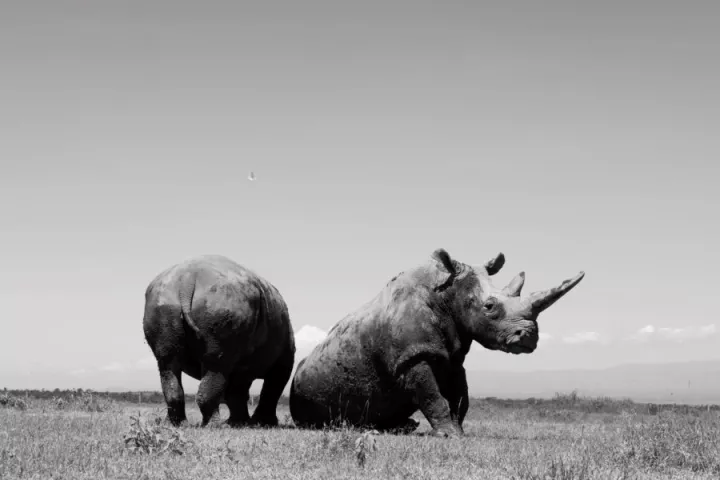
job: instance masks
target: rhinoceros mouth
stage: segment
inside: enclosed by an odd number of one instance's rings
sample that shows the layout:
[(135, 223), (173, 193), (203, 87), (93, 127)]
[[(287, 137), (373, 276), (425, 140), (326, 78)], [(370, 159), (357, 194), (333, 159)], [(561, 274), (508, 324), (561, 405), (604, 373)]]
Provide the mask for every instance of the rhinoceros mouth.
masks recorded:
[(512, 354), (528, 354), (533, 352), (534, 348), (519, 343), (506, 344), (505, 351)]

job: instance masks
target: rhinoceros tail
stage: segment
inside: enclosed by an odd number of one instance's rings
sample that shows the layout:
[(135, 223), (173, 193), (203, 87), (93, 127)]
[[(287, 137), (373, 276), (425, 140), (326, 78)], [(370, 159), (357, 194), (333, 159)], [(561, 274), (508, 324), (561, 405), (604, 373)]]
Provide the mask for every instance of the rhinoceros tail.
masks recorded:
[(201, 334), (199, 329), (193, 320), (191, 314), (191, 310), (192, 302), (195, 291), (195, 275), (191, 274), (181, 278), (178, 294), (181, 308), (181, 314), (190, 327), (198, 334)]

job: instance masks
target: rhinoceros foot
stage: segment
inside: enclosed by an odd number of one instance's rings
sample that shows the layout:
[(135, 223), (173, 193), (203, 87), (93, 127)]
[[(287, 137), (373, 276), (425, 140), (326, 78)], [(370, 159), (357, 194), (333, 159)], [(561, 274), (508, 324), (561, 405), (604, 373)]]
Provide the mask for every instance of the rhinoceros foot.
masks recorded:
[(183, 426), (188, 426), (188, 420), (184, 415), (180, 416), (176, 416), (171, 414), (169, 414), (162, 418), (158, 417), (158, 420), (162, 423), (168, 424), (176, 428)]
[(249, 418), (241, 419), (235, 419), (231, 417), (225, 422), (225, 425), (232, 428), (241, 428), (246, 427), (250, 425), (250, 421)]
[(279, 423), (277, 416), (273, 414), (274, 415), (255, 415), (251, 418), (250, 423), (252, 426), (263, 427), (277, 427)]

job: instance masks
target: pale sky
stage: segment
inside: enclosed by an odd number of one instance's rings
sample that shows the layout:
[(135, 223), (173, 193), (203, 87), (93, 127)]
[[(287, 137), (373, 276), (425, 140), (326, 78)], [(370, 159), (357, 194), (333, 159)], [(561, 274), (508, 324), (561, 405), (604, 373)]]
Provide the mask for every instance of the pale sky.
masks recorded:
[(135, 381), (161, 387), (142, 329), (144, 290), (155, 275), (168, 266), (198, 254), (221, 253), (251, 268), (277, 286), (287, 301), (300, 348), (298, 361), (333, 324), (378, 293), (393, 275), (424, 262), (440, 246), (460, 261), (478, 264), (503, 251), (508, 261), (494, 283), (504, 285), (519, 271), (527, 272), (526, 292), (552, 287), (584, 270), (586, 279), (538, 318), (544, 341), (533, 355), (514, 356), (473, 347), (467, 369), (524, 370), (576, 367), (599, 368), (622, 363), (720, 359), (720, 321), (717, 316), (720, 180), (720, 34), (717, 3), (653, 1), (557, 2), (368, 1), (251, 2), (107, 1), (24, 1), (3, 7), (0, 16), (0, 213), (3, 219), (0, 277), (0, 386), (103, 388)]

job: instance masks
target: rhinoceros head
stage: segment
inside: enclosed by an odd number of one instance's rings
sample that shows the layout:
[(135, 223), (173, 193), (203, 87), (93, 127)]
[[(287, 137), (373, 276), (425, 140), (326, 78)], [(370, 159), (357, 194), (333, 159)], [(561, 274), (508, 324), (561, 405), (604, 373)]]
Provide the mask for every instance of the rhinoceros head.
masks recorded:
[(505, 263), (505, 256), (501, 253), (480, 267), (470, 266), (452, 259), (445, 249), (438, 249), (433, 254), (433, 258), (442, 265), (447, 273), (435, 290), (443, 298), (442, 303), (450, 308), (459, 326), (485, 348), (516, 354), (531, 353), (536, 349), (539, 337), (537, 319), (539, 314), (549, 307), (579, 283), (584, 276), (583, 272), (553, 288), (543, 291), (535, 292), (523, 298), (520, 295), (526, 275), (522, 271), (513, 278), (509, 284), (500, 290), (493, 286), (490, 277), (498, 272)]

